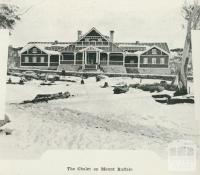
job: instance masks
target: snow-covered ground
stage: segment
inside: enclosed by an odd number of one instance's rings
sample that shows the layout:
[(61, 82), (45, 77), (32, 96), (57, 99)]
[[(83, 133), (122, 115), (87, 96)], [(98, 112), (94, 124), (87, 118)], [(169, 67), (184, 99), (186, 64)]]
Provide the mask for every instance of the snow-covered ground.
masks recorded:
[[(113, 89), (111, 86), (121, 82), (124, 82), (128, 84), (139, 83), (140, 79), (122, 78), (107, 78), (98, 82), (93, 78), (84, 79), (85, 84), (81, 86), (79, 77), (66, 77), (77, 81), (76, 83), (68, 82), (56, 82), (56, 85), (48, 86), (40, 86), (41, 81), (35, 80), (28, 82), (24, 85), (16, 85), (8, 84), (7, 89), (6, 110), (9, 115), (12, 122), (3, 127), (13, 129), (12, 135), (4, 135), (0, 134), (0, 158), (38, 158), (42, 153), (48, 149), (145, 149), (153, 150), (160, 154), (164, 155), (168, 144), (174, 140), (179, 139), (187, 139), (196, 141), (197, 137), (196, 131), (197, 131), (193, 104), (185, 104), (167, 105), (158, 103), (151, 97), (151, 93), (132, 88), (125, 94), (113, 94)], [(49, 101), (48, 103), (26, 104), (18, 104), (25, 100), (32, 100), (38, 93), (51, 93), (64, 92), (69, 91), (73, 96), (67, 99)], [(142, 83), (160, 82), (160, 80), (142, 80)], [(106, 80), (110, 86), (109, 88), (100, 88)], [(12, 81), (18, 81), (18, 77), (12, 77)], [(192, 88), (192, 83), (189, 84)]]

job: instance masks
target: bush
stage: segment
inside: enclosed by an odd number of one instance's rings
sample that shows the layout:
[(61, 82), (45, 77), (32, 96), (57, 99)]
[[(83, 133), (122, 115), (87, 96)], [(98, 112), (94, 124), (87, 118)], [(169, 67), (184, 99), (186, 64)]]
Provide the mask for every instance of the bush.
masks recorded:
[(133, 88), (137, 88), (141, 85), (138, 83), (136, 84), (129, 84), (129, 87)]
[(165, 88), (159, 84), (155, 83), (153, 84), (146, 84), (138, 86), (138, 88), (144, 91), (145, 91), (156, 92), (154, 91), (160, 92), (164, 90)]
[(137, 88), (142, 90), (145, 91), (156, 92), (154, 91), (160, 92), (164, 90), (172, 91), (176, 91), (177, 90), (177, 86), (175, 85), (167, 84), (167, 82), (165, 81), (161, 81), (160, 83), (146, 84), (130, 84), (129, 87), (133, 88)]

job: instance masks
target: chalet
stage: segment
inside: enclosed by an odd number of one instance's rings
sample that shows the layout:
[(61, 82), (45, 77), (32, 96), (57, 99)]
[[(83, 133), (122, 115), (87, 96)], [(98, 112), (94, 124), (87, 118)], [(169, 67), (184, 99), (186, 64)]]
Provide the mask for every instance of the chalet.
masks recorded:
[(92, 28), (91, 30), (84, 34), (80, 31), (78, 31), (78, 36), (77, 41), (73, 42), (30, 42), (21, 50), (20, 55), (21, 59), (20, 64), (21, 67), (28, 67), (46, 69), (55, 69), (60, 70), (64, 69), (67, 71), (98, 71), (111, 72), (113, 71), (121, 73), (136, 73), (159, 74), (169, 74), (169, 64), (170, 52), (167, 43), (145, 43), (141, 42), (125, 43), (114, 42), (114, 31), (110, 31), (110, 36), (106, 36), (99, 32), (96, 28)]

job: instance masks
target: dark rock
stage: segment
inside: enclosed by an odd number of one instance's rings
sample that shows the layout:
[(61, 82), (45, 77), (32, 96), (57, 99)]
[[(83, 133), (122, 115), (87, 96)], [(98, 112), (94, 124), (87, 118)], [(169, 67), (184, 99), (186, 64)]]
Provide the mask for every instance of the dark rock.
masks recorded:
[(114, 90), (114, 94), (118, 94), (125, 93), (129, 91), (129, 87), (126, 85), (122, 86), (120, 86), (114, 87), (113, 92)]
[(193, 104), (194, 102), (194, 98), (172, 98), (168, 100), (168, 104), (176, 104), (185, 103), (189, 103)]
[(170, 99), (172, 97), (170, 95), (166, 94), (155, 94), (157, 95), (152, 95), (153, 98), (166, 98)]
[(103, 86), (101, 87), (103, 88), (105, 88), (109, 87), (108, 82), (105, 82)]
[(36, 96), (33, 100), (29, 100), (23, 101), (24, 102), (20, 104), (33, 103), (44, 102), (48, 102), (49, 100), (62, 99), (70, 97), (70, 93), (68, 92), (63, 92), (65, 93), (60, 92), (59, 93), (51, 94), (40, 94), (36, 95)]

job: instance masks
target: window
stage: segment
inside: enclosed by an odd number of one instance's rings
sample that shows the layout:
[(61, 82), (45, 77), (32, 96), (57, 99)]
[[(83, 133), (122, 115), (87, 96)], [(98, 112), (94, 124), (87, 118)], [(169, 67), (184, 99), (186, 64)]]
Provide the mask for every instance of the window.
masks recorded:
[(37, 48), (33, 48), (32, 51), (32, 53), (37, 53)]
[(26, 56), (25, 59), (25, 63), (28, 63), (29, 61), (29, 57)]
[(43, 63), (45, 62), (45, 57), (43, 56), (41, 57), (40, 58), (40, 62)]
[(157, 54), (157, 49), (152, 49), (152, 54), (155, 54), (153, 55)]
[(156, 58), (152, 58), (152, 64), (156, 64)]
[(144, 58), (143, 61), (144, 64), (148, 64), (148, 58)]
[(160, 58), (160, 64), (165, 64), (165, 58)]
[(37, 61), (37, 57), (34, 56), (32, 59), (34, 60), (31, 62), (36, 63)]

